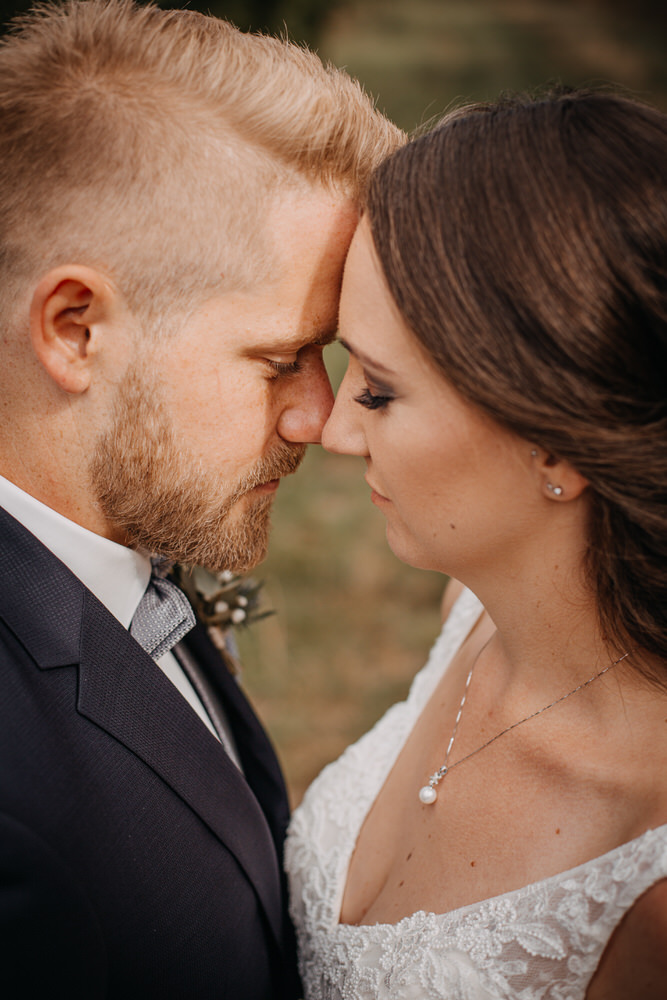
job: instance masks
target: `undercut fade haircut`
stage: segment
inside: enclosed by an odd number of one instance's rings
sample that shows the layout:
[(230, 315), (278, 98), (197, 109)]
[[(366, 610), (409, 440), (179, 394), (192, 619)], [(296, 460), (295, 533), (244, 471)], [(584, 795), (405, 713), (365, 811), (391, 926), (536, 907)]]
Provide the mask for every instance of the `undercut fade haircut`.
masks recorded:
[(28, 293), (31, 280), (63, 262), (99, 267), (118, 284), (133, 310), (155, 318), (197, 302), (208, 289), (245, 288), (268, 270), (271, 252), (262, 223), (272, 199), (282, 186), (319, 184), (358, 202), (374, 167), (404, 140), (401, 132), (377, 111), (357, 82), (304, 48), (279, 38), (243, 33), (229, 23), (189, 11), (168, 11), (123, 0), (70, 0), (64, 4), (43, 6), (17, 19), (0, 44), (0, 306), (6, 321)]

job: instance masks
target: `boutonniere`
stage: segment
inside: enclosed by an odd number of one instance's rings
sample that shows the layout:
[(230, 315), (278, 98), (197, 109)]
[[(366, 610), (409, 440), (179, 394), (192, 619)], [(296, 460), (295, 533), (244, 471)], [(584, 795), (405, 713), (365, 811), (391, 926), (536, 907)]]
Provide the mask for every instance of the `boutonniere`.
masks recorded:
[(191, 567), (175, 563), (170, 574), (176, 583), (184, 592), (189, 600), (198, 621), (206, 627), (212, 642), (221, 653), (231, 672), (237, 675), (240, 671), (237, 646), (233, 634), (233, 628), (247, 626), (271, 615), (274, 611), (260, 609), (260, 593), (264, 583), (227, 571), (215, 573), (198, 566)]

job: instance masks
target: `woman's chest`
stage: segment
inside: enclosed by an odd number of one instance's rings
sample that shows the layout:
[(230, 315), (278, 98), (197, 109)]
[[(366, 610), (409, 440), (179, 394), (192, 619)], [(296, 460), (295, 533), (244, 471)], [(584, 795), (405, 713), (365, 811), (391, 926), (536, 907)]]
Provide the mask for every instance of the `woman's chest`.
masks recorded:
[[(292, 877), (292, 913), (299, 936), (302, 973), (308, 1000), (484, 1000), (548, 1000), (582, 1000), (610, 933), (637, 896), (667, 870), (666, 832), (658, 830), (563, 874), (442, 914), (415, 909), (406, 918), (356, 926), (338, 922), (341, 895), (354, 838), (353, 826), (364, 801), (351, 802), (343, 811), (336, 806), (341, 788), (368, 757), (366, 745), (362, 753), (334, 766), (296, 815), (287, 851), (288, 870)], [(497, 839), (510, 841), (518, 834), (516, 825), (509, 836), (497, 831)]]
[(347, 873), (340, 914), (341, 923), (393, 923), (419, 910), (442, 913), (510, 891), (569, 869), (602, 854), (642, 832), (649, 824), (637, 805), (631, 774), (618, 773), (600, 750), (579, 736), (574, 747), (567, 720), (556, 720), (529, 734), (509, 733), (481, 753), (462, 759), (494, 731), (494, 721), (473, 712), (454, 761), (463, 760), (440, 781), (436, 802), (425, 806), (419, 799), (419, 789), (438, 767), (445, 749), (437, 718), (439, 705), (436, 693), (402, 748), (388, 776), (362, 822)]

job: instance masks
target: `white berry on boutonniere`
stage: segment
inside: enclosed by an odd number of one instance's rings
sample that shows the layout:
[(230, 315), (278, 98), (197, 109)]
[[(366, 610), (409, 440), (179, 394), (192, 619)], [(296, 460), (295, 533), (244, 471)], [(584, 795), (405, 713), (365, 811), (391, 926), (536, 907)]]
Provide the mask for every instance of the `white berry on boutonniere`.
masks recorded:
[(243, 627), (274, 614), (272, 610), (260, 611), (260, 593), (263, 583), (228, 571), (214, 573), (200, 566), (190, 567), (176, 563), (169, 574), (188, 598), (198, 621), (206, 627), (211, 640), (223, 656), (230, 670), (235, 674), (239, 674), (238, 650), (232, 632), (234, 627)]

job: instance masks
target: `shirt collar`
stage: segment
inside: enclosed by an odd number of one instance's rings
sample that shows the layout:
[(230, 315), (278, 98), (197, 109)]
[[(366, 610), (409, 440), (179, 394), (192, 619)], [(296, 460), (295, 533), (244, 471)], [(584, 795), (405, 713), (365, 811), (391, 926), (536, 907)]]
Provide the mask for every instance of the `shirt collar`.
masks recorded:
[(128, 628), (149, 581), (151, 573), (151, 563), (147, 555), (116, 543), (85, 528), (63, 516), (0, 476), (0, 505), (25, 527), (71, 570), (124, 627)]

